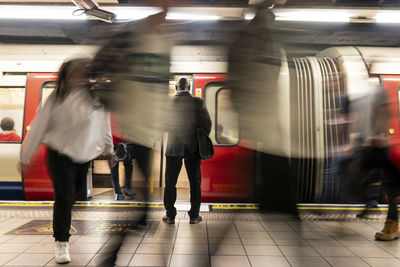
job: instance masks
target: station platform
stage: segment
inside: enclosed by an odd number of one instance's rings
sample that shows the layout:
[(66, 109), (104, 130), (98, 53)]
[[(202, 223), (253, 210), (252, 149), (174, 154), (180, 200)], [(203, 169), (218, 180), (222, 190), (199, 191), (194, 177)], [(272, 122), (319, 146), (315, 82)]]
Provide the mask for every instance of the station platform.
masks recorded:
[[(195, 225), (190, 225), (186, 210), (190, 207), (189, 202), (181, 201), (177, 203), (178, 214), (174, 225), (164, 224), (161, 219), (165, 212), (162, 203), (158, 202), (149, 203), (147, 226), (140, 226), (126, 232), (128, 226), (134, 224), (135, 214), (140, 214), (146, 205), (142, 202), (122, 201), (115, 202), (91, 201), (89, 202), (77, 202), (73, 210), (73, 218), (70, 241), (72, 262), (66, 266), (98, 266), (109, 253), (122, 233), (125, 232), (126, 236), (118, 257), (118, 266), (172, 266), (199, 267), (208, 266), (217, 267), (310, 266), (314, 267), (323, 266), (400, 266), (400, 240), (384, 242), (374, 240), (374, 234), (383, 227), (387, 207), (383, 205), (373, 211), (367, 219), (359, 219), (354, 215), (362, 209), (362, 205), (298, 205), (300, 218), (285, 214), (261, 211), (257, 206), (250, 204), (220, 204), (202, 203), (201, 215), (205, 221)], [(0, 202), (0, 266), (58, 266), (54, 260), (54, 240), (52, 236), (52, 202)]]

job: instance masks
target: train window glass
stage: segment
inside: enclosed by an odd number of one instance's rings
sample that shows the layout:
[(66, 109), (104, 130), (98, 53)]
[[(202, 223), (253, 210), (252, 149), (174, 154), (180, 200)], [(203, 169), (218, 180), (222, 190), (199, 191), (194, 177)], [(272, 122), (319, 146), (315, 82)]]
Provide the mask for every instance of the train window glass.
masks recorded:
[(41, 94), (41, 98), (40, 103), (42, 108), (43, 106), (46, 102), (51, 93), (55, 90), (55, 87), (56, 83), (52, 81), (50, 82), (45, 82), (42, 87)]
[(216, 110), (216, 97), (217, 91), (221, 89), (221, 85), (212, 83), (205, 86), (204, 91), (204, 98), (206, 106), (210, 115), (210, 117), (212, 121), (212, 126), (211, 130), (210, 137), (214, 145), (218, 144), (215, 137), (215, 128), (216, 116), (215, 118)]
[(21, 87), (0, 87), (0, 120), (6, 117), (11, 118), (14, 122), (14, 127), (11, 131), (7, 130), (0, 129), (0, 133), (4, 133), (0, 137), (1, 137), (0, 142), (21, 142), (19, 141), (15, 141), (15, 137), (11, 138), (10, 139), (10, 135), (18, 135), (18, 137), (21, 137), (23, 132), (24, 108), (25, 98), (25, 88)]
[(216, 133), (215, 137), (217, 144), (226, 145), (234, 145), (238, 143), (239, 139), (239, 123), (238, 114), (234, 110), (230, 95), (231, 91), (225, 88), (217, 91), (217, 97), (216, 101), (217, 105), (217, 113), (216, 126), (215, 124)]

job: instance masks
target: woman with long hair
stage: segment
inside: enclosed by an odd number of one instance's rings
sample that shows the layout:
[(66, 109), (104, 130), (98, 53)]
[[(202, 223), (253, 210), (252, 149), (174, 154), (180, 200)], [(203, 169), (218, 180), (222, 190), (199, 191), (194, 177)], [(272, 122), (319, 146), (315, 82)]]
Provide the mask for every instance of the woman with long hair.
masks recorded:
[(76, 189), (85, 182), (90, 162), (92, 160), (105, 151), (109, 157), (110, 161), (113, 161), (113, 144), (111, 135), (109, 114), (99, 102), (89, 91), (88, 81), (89, 59), (74, 59), (63, 64), (59, 71), (55, 90), (49, 97), (45, 104), (39, 111), (22, 145), (20, 167), (23, 172), (38, 147), (42, 143), (46, 145), (48, 149), (47, 163), (54, 190), (53, 229), (55, 241), (55, 259), (57, 263), (66, 263), (71, 261), (69, 253), (69, 232), (71, 224), (71, 210), (75, 197)]

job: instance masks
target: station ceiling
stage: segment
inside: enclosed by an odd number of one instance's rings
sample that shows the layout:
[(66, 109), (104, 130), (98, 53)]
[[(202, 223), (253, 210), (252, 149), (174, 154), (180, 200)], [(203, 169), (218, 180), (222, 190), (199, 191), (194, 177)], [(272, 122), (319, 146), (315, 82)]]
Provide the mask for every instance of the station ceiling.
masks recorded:
[[(309, 51), (319, 50), (329, 46), (350, 45), (381, 46), (400, 46), (400, 24), (352, 23), (325, 23), (286, 21), (277, 21), (272, 28), (277, 39), (288, 46)], [(12, 19), (0, 19), (0, 43), (55, 44), (101, 44), (121, 29), (124, 23), (109, 24), (101, 21), (90, 20), (74, 21), (36, 20), (31, 21)], [(175, 44), (229, 44), (238, 34), (241, 28), (245, 26), (247, 21), (238, 19), (231, 20), (209, 21), (194, 21), (182, 22), (170, 21), (164, 26), (168, 36)], [(387, 9), (398, 9), (398, 0), (276, 0), (276, 8), (295, 10), (301, 8), (324, 8), (329, 9), (338, 8), (351, 10), (355, 13), (358, 9), (362, 14), (376, 10)], [(249, 4), (255, 4), (258, 0), (173, 0), (174, 5), (187, 6), (219, 7), (221, 9), (247, 8)], [(99, 6), (109, 6), (152, 5), (160, 1), (146, 0), (98, 0)], [(43, 5), (56, 4), (72, 5), (70, 0), (1, 0), (6, 4)]]

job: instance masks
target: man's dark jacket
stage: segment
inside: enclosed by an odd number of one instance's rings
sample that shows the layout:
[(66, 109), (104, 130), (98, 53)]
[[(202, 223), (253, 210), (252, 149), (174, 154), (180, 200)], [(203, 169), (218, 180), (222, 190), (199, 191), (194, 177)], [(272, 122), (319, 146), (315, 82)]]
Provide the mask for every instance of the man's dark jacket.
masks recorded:
[(173, 122), (168, 132), (168, 140), (166, 152), (165, 156), (178, 157), (182, 157), (199, 154), (198, 149), (197, 129), (200, 128), (204, 130), (208, 135), (211, 130), (211, 122), (209, 114), (206, 108), (204, 107), (202, 98), (194, 97), (188, 92), (178, 92), (173, 99)]

